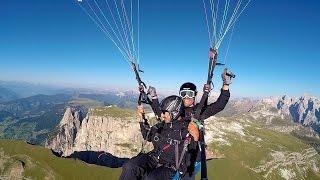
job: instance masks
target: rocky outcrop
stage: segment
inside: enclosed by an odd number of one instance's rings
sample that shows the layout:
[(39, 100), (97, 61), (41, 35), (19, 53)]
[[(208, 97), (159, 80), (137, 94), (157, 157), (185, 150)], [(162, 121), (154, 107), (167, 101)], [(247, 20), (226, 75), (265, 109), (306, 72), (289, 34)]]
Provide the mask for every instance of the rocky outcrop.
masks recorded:
[(57, 153), (63, 155), (69, 155), (73, 153), (73, 149), (76, 137), (80, 129), (83, 115), (81, 110), (74, 108), (68, 107), (70, 108), (67, 108), (61, 121), (55, 129), (51, 135), (46, 141), (45, 146), (53, 150)]
[(0, 150), (0, 179), (9, 179), (7, 180), (16, 179), (24, 179), (23, 174), (25, 170), (26, 163), (22, 160), (21, 161), (19, 156), (13, 158), (6, 154), (5, 153), (1, 147)]
[(282, 114), (290, 117), (294, 122), (299, 123), (305, 126), (313, 127), (315, 130), (319, 132), (320, 128), (320, 118), (319, 114), (320, 108), (320, 102), (317, 98), (309, 96), (305, 96), (298, 98), (300, 99), (291, 98), (286, 96), (282, 96), (277, 105), (277, 108), (280, 110)]
[(312, 127), (315, 131), (320, 132), (320, 101), (318, 98), (306, 95), (299, 98), (297, 98), (286, 96), (273, 97), (261, 99), (260, 100), (244, 99), (231, 100), (228, 104), (226, 110), (222, 113), (235, 114), (244, 114), (248, 113), (255, 117), (259, 116), (265, 118), (269, 116), (270, 118), (279, 117), (290, 120), (293, 122), (300, 124), (306, 127)]
[[(75, 152), (91, 151), (94, 152), (107, 152), (118, 157), (131, 157), (135, 155), (140, 151), (142, 139), (138, 119), (132, 116), (125, 117), (105, 116), (97, 115), (90, 109), (85, 118), (81, 119), (81, 112), (72, 108), (68, 108), (65, 113), (65, 115), (56, 129), (56, 133), (53, 134), (53, 138), (47, 140), (46, 147), (63, 156), (69, 156)], [(114, 107), (106, 107), (110, 109)]]
[(104, 117), (95, 116), (90, 114), (85, 118), (79, 131), (76, 138), (74, 146), (74, 151), (84, 151), (82, 150), (90, 151), (104, 151), (112, 154), (118, 157), (131, 157), (137, 154), (139, 150), (142, 141), (142, 137), (140, 131), (139, 125), (136, 118), (126, 118)]

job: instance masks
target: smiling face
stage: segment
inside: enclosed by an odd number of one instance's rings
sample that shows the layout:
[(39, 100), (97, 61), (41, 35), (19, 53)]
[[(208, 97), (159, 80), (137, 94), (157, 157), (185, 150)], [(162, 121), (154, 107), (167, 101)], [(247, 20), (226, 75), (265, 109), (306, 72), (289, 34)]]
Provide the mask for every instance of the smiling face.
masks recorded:
[(171, 121), (171, 117), (169, 112), (163, 112), (161, 113), (161, 117), (165, 122), (166, 123), (172, 122)]
[(195, 99), (194, 98), (190, 98), (186, 97), (188, 98), (183, 98), (183, 101), (184, 107), (192, 107), (194, 105)]

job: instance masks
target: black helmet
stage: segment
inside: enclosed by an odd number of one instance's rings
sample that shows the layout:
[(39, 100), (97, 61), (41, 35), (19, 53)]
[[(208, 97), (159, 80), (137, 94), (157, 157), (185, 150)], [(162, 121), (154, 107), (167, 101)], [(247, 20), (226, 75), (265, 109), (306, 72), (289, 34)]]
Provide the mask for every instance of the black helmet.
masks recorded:
[(184, 83), (180, 88), (180, 92), (182, 90), (191, 90), (197, 92), (197, 90), (196, 85), (190, 82), (188, 82)]
[(167, 97), (161, 101), (160, 105), (161, 111), (169, 112), (172, 119), (172, 120), (176, 120), (179, 117), (183, 110), (182, 102), (182, 98), (178, 96), (174, 95)]
[(188, 82), (184, 83), (180, 88), (180, 89), (179, 93), (181, 97), (181, 91), (194, 91), (194, 96), (198, 95), (197, 94), (197, 90), (196, 85), (190, 82)]

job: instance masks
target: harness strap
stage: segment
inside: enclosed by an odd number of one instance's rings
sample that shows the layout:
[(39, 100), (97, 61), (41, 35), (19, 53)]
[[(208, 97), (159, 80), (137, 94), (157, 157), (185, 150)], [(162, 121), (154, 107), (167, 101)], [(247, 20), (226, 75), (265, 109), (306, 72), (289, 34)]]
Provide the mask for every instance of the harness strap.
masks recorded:
[(145, 153), (145, 149), (144, 149), (147, 142), (147, 140), (149, 136), (151, 129), (149, 129), (147, 133), (146, 137), (142, 143), (142, 145), (140, 153)]
[[(151, 128), (155, 128), (158, 129), (158, 127), (157, 126), (154, 126), (150, 127), (147, 129), (148, 131), (146, 136), (142, 143), (142, 145), (140, 153), (145, 153), (145, 150), (144, 149), (149, 137), (151, 130)], [(145, 122), (144, 127), (146, 124)]]
[[(189, 132), (186, 136), (186, 139), (184, 140), (183, 149), (179, 160), (177, 164), (176, 165), (176, 170), (178, 171), (180, 167), (181, 164), (186, 152), (187, 152), (187, 148), (191, 140), (191, 139)], [(179, 156), (178, 157), (178, 152), (176, 158), (177, 160)]]
[(178, 142), (177, 141), (173, 141), (175, 142), (175, 157), (176, 167), (175, 165), (176, 169), (178, 169), (179, 163), (179, 149)]
[(160, 150), (162, 151), (158, 152), (158, 154), (157, 158), (160, 159), (161, 154), (167, 149), (171, 146), (171, 144), (167, 144)]
[(185, 154), (186, 153), (188, 149), (188, 145), (190, 144), (191, 138), (189, 133), (188, 133), (185, 140), (184, 140), (182, 152), (180, 158), (179, 163), (177, 167), (177, 169), (179, 169)]
[(162, 150), (163, 151), (164, 151), (170, 147), (171, 145), (172, 144), (168, 144), (164, 146)]

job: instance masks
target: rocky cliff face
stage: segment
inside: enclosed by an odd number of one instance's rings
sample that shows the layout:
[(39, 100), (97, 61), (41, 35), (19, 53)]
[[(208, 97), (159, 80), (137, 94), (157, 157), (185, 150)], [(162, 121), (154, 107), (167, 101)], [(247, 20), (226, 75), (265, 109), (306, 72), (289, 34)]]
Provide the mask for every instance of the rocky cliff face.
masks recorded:
[(308, 96), (305, 96), (298, 99), (292, 98), (285, 96), (283, 96), (279, 101), (277, 105), (277, 108), (281, 110), (282, 113), (291, 117), (294, 122), (297, 122), (302, 124), (306, 126), (319, 126), (320, 124), (320, 113), (319, 115), (320, 109), (320, 102), (317, 98)]
[(131, 157), (135, 155), (140, 151), (142, 139), (138, 121), (136, 117), (129, 113), (129, 116), (121, 116), (122, 113), (127, 113), (129, 112), (120, 112), (125, 110), (119, 110), (119, 112), (112, 112), (108, 116), (100, 115), (107, 111), (114, 111), (113, 106), (101, 109), (89, 110), (85, 118), (82, 119), (81, 111), (70, 108), (67, 109), (63, 118), (56, 129), (56, 133), (52, 134), (53, 138), (47, 140), (46, 147), (49, 148), (63, 156), (68, 156), (77, 151), (93, 151), (98, 152), (102, 151), (110, 153), (115, 156), (120, 157)]
[(300, 124), (304, 126), (313, 128), (315, 131), (320, 132), (320, 100), (315, 97), (306, 95), (299, 98), (284, 96), (265, 98), (257, 100), (247, 99), (243, 99), (231, 100), (228, 104), (226, 108), (222, 113), (223, 116), (228, 116), (238, 114), (244, 114), (249, 113), (254, 116), (259, 116), (264, 117), (268, 116), (273, 118), (278, 116), (282, 119), (290, 120), (295, 123)]
[(77, 134), (80, 129), (82, 120), (83, 120), (83, 115), (81, 110), (74, 108), (67, 108), (61, 121), (55, 129), (50, 138), (46, 139), (45, 146), (53, 150), (59, 154), (65, 155), (69, 155), (73, 152), (73, 148)]
[(276, 98), (270, 98), (268, 103), (275, 107), (279, 110), (283, 118), (287, 117), (293, 121), (293, 122), (298, 123), (304, 126), (311, 127), (315, 130), (315, 131), (320, 132), (320, 100), (315, 97), (314, 97), (306, 95), (299, 98), (296, 98), (285, 96), (280, 97)]
[(82, 125), (76, 137), (73, 149), (75, 151), (84, 151), (82, 150), (91, 151), (104, 151), (110, 153), (115, 156), (120, 157), (131, 157), (137, 154), (139, 150), (141, 141), (142, 143), (142, 138), (141, 134), (139, 130), (139, 125), (136, 118), (128, 118), (102, 117), (88, 114), (88, 116), (83, 120)]

